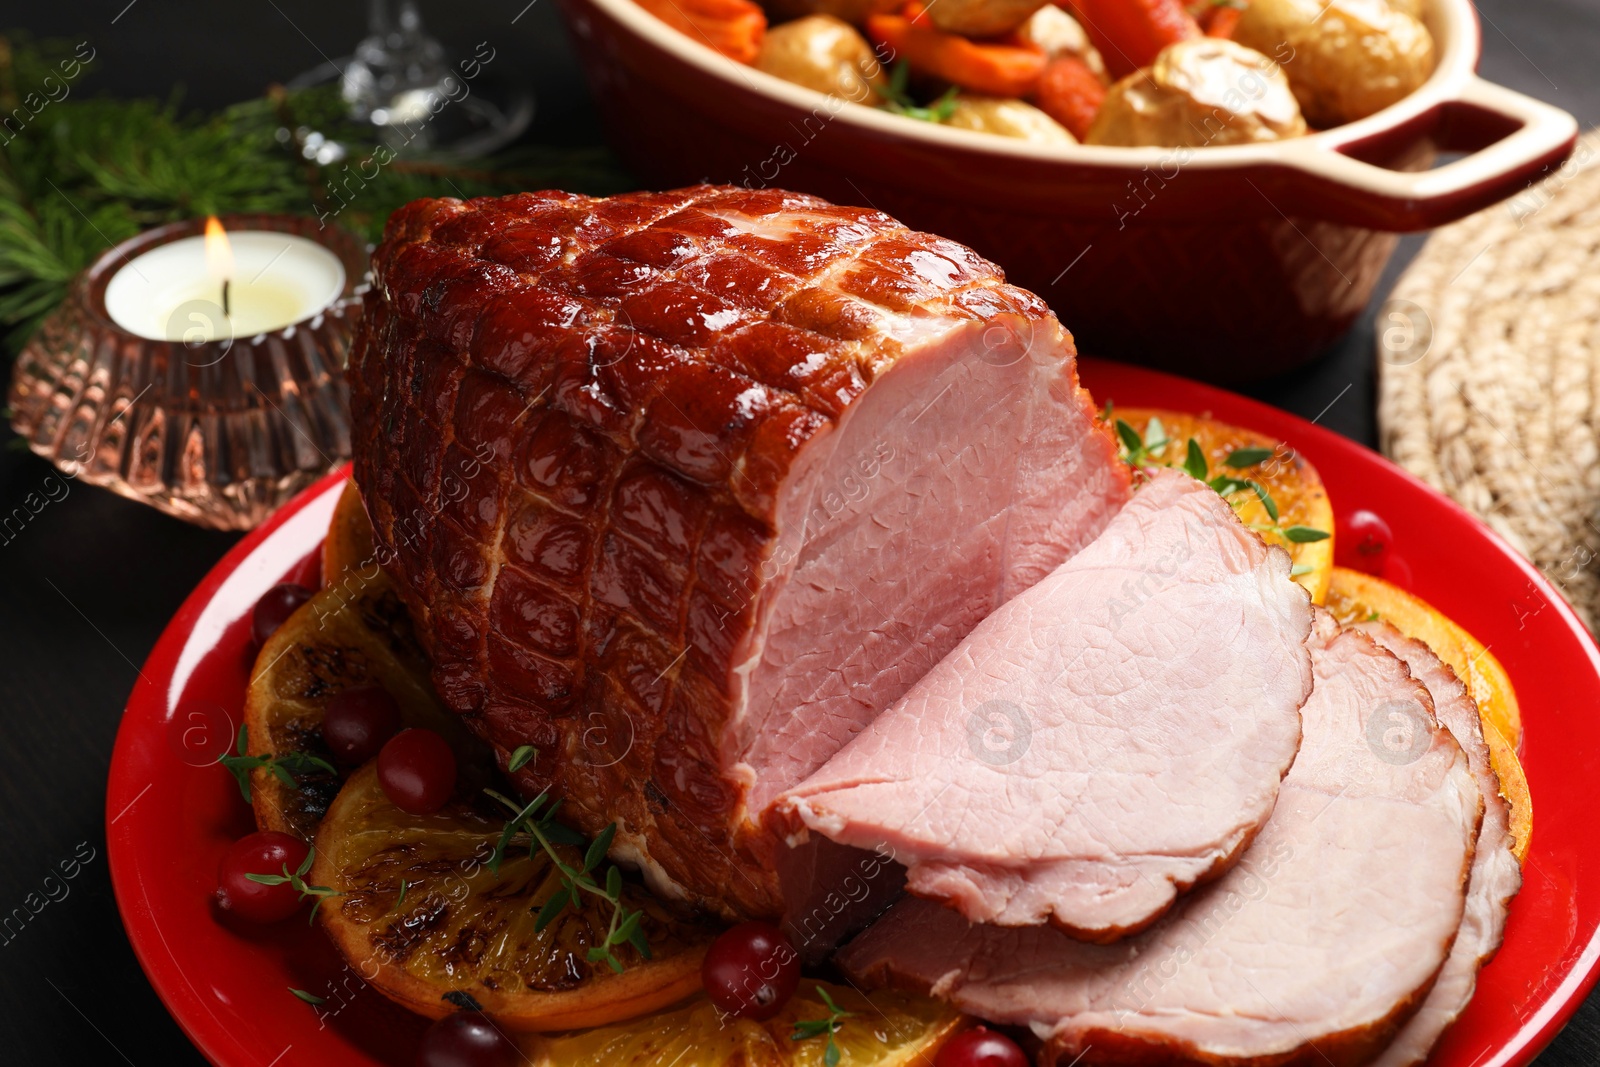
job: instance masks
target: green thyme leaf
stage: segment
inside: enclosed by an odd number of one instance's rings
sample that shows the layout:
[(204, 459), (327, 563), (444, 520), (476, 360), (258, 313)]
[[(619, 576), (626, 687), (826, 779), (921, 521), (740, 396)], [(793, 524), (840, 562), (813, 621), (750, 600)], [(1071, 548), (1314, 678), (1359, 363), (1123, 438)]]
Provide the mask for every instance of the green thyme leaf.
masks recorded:
[(1184, 466), (1184, 470), (1197, 480), (1204, 482), (1208, 474), (1208, 465), (1203, 452), (1197, 440), (1191, 436), (1188, 441)]
[(584, 868), (585, 872), (594, 871), (602, 860), (606, 857), (616, 833), (617, 825), (613, 822), (604, 828), (600, 834), (591, 843), (585, 855)]
[(831, 1067), (836, 1067), (840, 1057), (840, 1051), (835, 1040), (835, 1035), (842, 1026), (842, 1020), (853, 1017), (853, 1013), (840, 1009), (822, 985), (816, 985), (815, 991), (828, 1009), (829, 1015), (823, 1019), (796, 1020), (790, 1040), (801, 1041), (827, 1034), (827, 1045), (824, 1051), (824, 1063)]
[(1309, 543), (1321, 541), (1329, 538), (1330, 534), (1326, 531), (1304, 526), (1295, 525), (1286, 528), (1282, 531), (1284, 538), (1293, 543)]
[(298, 988), (289, 987), (289, 992), (302, 1001), (313, 1006), (318, 1006), (326, 1003), (325, 999)]
[(1154, 453), (1165, 447), (1168, 443), (1164, 426), (1158, 417), (1152, 416), (1146, 427), (1143, 438), (1143, 446), (1146, 452)]
[(535, 758), (538, 752), (537, 747), (530, 745), (522, 745), (514, 750), (508, 763), (507, 769), (511, 774), (519, 771)]
[(1234, 450), (1225, 458), (1224, 462), (1229, 468), (1242, 469), (1260, 464), (1274, 455), (1274, 450), (1260, 447), (1249, 447)]
[(1117, 419), (1114, 425), (1117, 433), (1123, 445), (1130, 454), (1136, 454), (1143, 451), (1143, 442), (1137, 431), (1125, 420)]
[(555, 919), (571, 900), (571, 890), (567, 887), (563, 887), (550, 896), (540, 908), (536, 917), (536, 931), (541, 932)]
[(1250, 480), (1245, 483), (1255, 494), (1262, 504), (1264, 509), (1268, 514), (1272, 523), (1278, 523), (1280, 516), (1276, 503), (1265, 488), (1257, 482)]

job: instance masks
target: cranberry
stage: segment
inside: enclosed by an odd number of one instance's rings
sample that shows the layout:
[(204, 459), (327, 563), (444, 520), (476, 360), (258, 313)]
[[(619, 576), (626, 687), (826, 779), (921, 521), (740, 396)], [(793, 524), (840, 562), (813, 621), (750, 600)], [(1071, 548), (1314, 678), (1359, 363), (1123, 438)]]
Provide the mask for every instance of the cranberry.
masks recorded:
[(512, 1067), (522, 1061), (519, 1051), (509, 1038), (483, 1012), (467, 1010), (449, 1015), (432, 1024), (418, 1043), (417, 1067)]
[(396, 735), (383, 746), (378, 757), (377, 772), (380, 783), (389, 800), (408, 814), (421, 815), (436, 811), (448, 801), (454, 789), (457, 770), (454, 754), (441, 735), (429, 729), (407, 729)]
[(241, 838), (231, 846), (221, 861), (215, 898), (218, 908), (253, 923), (270, 923), (284, 919), (299, 909), (301, 895), (289, 884), (266, 885), (248, 878), (248, 874), (273, 875), (294, 874), (307, 856), (310, 846), (289, 834), (275, 831), (261, 831)]
[(257, 601), (252, 614), (252, 631), (255, 642), (259, 645), (264, 644), (300, 606), (307, 602), (314, 594), (312, 590), (302, 585), (286, 582), (273, 586)]
[(798, 955), (788, 938), (776, 927), (762, 922), (750, 921), (736, 925), (719, 936), (709, 949), (702, 965), (702, 981), (709, 997), (720, 1010), (733, 1016), (758, 1021), (770, 1019), (780, 1011), (795, 992), (801, 976)]
[(1018, 1045), (1008, 1037), (980, 1026), (955, 1035), (941, 1048), (935, 1059), (935, 1067), (1028, 1067), (1026, 1056)]
[(305, 557), (289, 574), (287, 580), (313, 590), (322, 588), (322, 548), (319, 543), (318, 549)]
[(401, 729), (401, 715), (398, 703), (388, 691), (378, 686), (364, 686), (345, 690), (333, 696), (325, 708), (322, 726), (322, 734), (336, 761), (347, 766), (355, 766), (366, 762), (378, 754), (386, 742)]
[(1393, 536), (1389, 526), (1381, 517), (1369, 510), (1358, 510), (1351, 515), (1342, 532), (1346, 547), (1340, 554), (1351, 568), (1376, 576), (1383, 574), (1391, 553)]

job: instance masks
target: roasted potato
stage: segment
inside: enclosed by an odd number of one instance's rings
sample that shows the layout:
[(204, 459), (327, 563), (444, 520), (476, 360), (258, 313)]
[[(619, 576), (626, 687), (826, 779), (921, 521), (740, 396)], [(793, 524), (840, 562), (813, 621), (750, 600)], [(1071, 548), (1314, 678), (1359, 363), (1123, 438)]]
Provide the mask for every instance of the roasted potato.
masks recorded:
[(1089, 132), (1086, 144), (1131, 146), (1148, 145), (1202, 147), (1278, 140), (1303, 135), (1307, 126), (1284, 73), (1269, 58), (1228, 40), (1215, 38), (1195, 38), (1167, 46), (1151, 66), (1129, 75), (1113, 85)]
[(1253, 0), (1240, 16), (1233, 40), (1272, 57), (1282, 65), (1305, 116), (1312, 126), (1323, 128), (1361, 119), (1403, 98), (1420, 86), (1434, 69), (1434, 45), (1428, 30), (1415, 18), (1392, 7), (1386, 0)]
[(962, 95), (956, 100), (953, 112), (945, 122), (949, 126), (1021, 139), (1040, 144), (1068, 145), (1078, 143), (1068, 130), (1042, 111), (1018, 99), (989, 97), (976, 95)]
[(938, 0), (926, 7), (927, 17), (941, 30), (973, 37), (994, 37), (1014, 31), (1036, 12), (1045, 6), (1045, 0)]
[(1018, 36), (1042, 51), (1052, 60), (1066, 54), (1076, 56), (1105, 82), (1110, 83), (1103, 58), (1081, 25), (1070, 14), (1052, 4), (1039, 8), (1018, 30)]
[(812, 15), (773, 27), (767, 33), (755, 65), (763, 71), (814, 90), (874, 107), (883, 99), (877, 90), (887, 84), (880, 64), (867, 40), (851, 25), (833, 16)]

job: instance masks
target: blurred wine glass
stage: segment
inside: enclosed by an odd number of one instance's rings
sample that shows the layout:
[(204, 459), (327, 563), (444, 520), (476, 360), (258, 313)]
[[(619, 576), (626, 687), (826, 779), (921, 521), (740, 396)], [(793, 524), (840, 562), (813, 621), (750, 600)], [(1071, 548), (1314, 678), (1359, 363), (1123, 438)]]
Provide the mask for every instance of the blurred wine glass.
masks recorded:
[(349, 57), (331, 60), (291, 81), (288, 88), (295, 89), (337, 82), (352, 119), (373, 126), (373, 139), (395, 149), (466, 158), (488, 154), (506, 146), (525, 130), (533, 117), (533, 97), (526, 87), (499, 77), (491, 67), (496, 51), (485, 41), (472, 56), (451, 63), (442, 44), (426, 31), (416, 0), (368, 0), (368, 32)]

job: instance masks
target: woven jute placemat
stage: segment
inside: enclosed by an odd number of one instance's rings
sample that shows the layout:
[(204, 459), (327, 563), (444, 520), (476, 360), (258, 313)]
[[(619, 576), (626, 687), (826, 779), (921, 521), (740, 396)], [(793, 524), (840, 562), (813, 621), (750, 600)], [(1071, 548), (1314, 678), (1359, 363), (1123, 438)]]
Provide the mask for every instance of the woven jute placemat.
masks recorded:
[(1568, 598), (1594, 631), (1600, 621), (1600, 301), (1600, 129), (1584, 135), (1567, 165), (1517, 197), (1437, 231), (1402, 277), (1378, 318), (1378, 414), (1382, 449), (1389, 457), (1479, 515), (1538, 566)]

